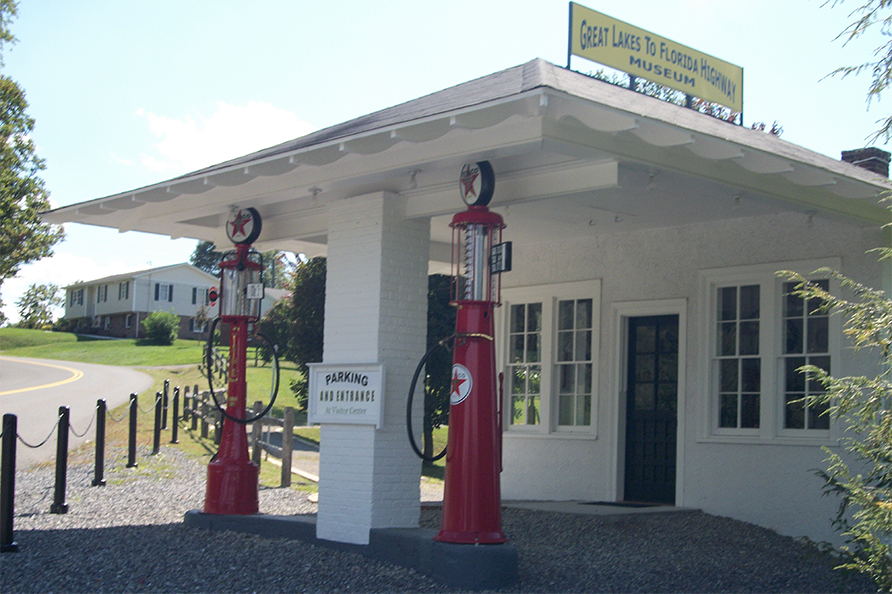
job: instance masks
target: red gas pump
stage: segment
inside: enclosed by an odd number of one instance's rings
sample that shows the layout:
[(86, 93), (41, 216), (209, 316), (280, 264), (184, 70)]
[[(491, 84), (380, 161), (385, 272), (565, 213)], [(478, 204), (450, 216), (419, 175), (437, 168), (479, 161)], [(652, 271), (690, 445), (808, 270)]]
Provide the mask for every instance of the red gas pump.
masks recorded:
[[(494, 307), (500, 304), (500, 272), (510, 270), (510, 244), (501, 243), (501, 231), (505, 226), (501, 217), (487, 209), (494, 187), (493, 170), (487, 161), (463, 167), (461, 177), (461, 195), (469, 209), (455, 215), (450, 225), (453, 230), (452, 254), (453, 304), (458, 307), (454, 345), (442, 526), (434, 540), (443, 542), (469, 544), (495, 544), (507, 542), (501, 527), (500, 473), (501, 469), (501, 396), (497, 390), (494, 333)], [(433, 351), (433, 347), (422, 360), (413, 380), (412, 391), (421, 366)], [(410, 428), (409, 435), (414, 450), (419, 453)]]
[[(211, 326), (208, 353), (210, 354), (216, 324), (220, 321), (230, 324), (228, 389), (225, 410), (217, 403), (225, 415), (218, 454), (209, 462), (204, 513), (217, 514), (246, 515), (258, 513), (258, 466), (249, 459), (246, 423), (255, 420), (267, 412), (275, 399), (278, 381), (266, 410), (252, 419), (246, 419), (246, 383), (245, 376), (248, 327), (260, 318), (260, 302), (263, 298), (262, 259), (259, 253), (251, 249), (251, 245), (259, 236), (262, 225), (259, 213), (253, 208), (232, 211), (227, 224), (227, 235), (237, 248), (225, 254), (221, 263), (220, 313)], [(212, 374), (208, 364), (209, 384)], [(274, 373), (278, 376), (277, 361)], [(211, 391), (216, 402), (212, 384)]]

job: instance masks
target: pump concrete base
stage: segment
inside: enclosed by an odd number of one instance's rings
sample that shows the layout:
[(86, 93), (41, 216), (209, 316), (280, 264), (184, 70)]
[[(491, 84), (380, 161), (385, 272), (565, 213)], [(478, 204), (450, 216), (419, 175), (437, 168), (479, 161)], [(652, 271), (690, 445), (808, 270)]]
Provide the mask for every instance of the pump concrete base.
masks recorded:
[(316, 539), (316, 518), (312, 516), (275, 516), (260, 514), (247, 516), (207, 514), (194, 510), (185, 514), (184, 523), (188, 527), (253, 534), (269, 538), (283, 538), (302, 541), (319, 546), (360, 554), (369, 558), (416, 570), (443, 584), (470, 590), (497, 589), (512, 585), (518, 575), (518, 552), (511, 543), (489, 545), (468, 545), (437, 542), (433, 540), (437, 530), (419, 529), (371, 529), (369, 545), (359, 545)]

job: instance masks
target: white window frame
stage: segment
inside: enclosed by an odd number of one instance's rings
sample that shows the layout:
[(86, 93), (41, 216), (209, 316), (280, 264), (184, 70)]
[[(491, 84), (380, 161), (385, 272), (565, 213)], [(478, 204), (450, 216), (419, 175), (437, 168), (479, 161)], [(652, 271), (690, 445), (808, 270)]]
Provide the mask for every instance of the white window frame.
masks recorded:
[[(764, 443), (798, 445), (830, 445), (839, 438), (839, 425), (831, 420), (830, 429), (784, 429), (785, 402), (783, 380), (783, 311), (784, 285), (789, 279), (777, 276), (779, 271), (790, 270), (809, 278), (818, 278), (812, 273), (819, 268), (841, 269), (841, 258), (826, 258), (813, 260), (791, 261), (716, 269), (701, 270), (699, 295), (702, 306), (699, 313), (702, 350), (700, 354), (701, 368), (704, 372), (700, 382), (704, 402), (699, 441), (734, 443)], [(761, 360), (760, 425), (757, 429), (720, 428), (719, 422), (718, 371), (716, 367), (716, 348), (717, 292), (720, 287), (760, 285), (760, 321), (759, 354)], [(831, 316), (829, 324), (831, 370), (836, 374), (841, 360), (840, 341), (842, 331), (840, 316)], [(838, 292), (839, 283), (830, 278), (830, 292)]]
[(207, 326), (207, 321), (202, 325), (200, 329), (195, 329), (198, 324), (197, 318), (192, 317), (194, 318), (190, 318), (190, 331), (196, 334), (200, 334), (206, 330)]
[(125, 329), (128, 329), (132, 327), (133, 323), (133, 314), (127, 314), (125, 317)]
[(125, 300), (129, 299), (129, 281), (119, 283), (119, 293), (118, 300)]
[[(503, 399), (503, 425), (506, 435), (525, 435), (543, 437), (597, 439), (598, 432), (601, 314), (601, 279), (558, 284), (503, 288), (502, 293), (503, 304), (497, 317), (497, 357), (500, 372), (506, 372)], [(592, 365), (591, 420), (590, 425), (576, 426), (559, 426), (559, 378), (555, 372), (557, 361), (557, 318), (559, 301), (592, 299), (592, 328), (591, 359)], [(510, 385), (507, 376), (511, 305), (542, 303), (542, 327), (540, 349), (542, 371), (540, 393), (540, 423), (536, 425), (511, 425), (511, 405)]]

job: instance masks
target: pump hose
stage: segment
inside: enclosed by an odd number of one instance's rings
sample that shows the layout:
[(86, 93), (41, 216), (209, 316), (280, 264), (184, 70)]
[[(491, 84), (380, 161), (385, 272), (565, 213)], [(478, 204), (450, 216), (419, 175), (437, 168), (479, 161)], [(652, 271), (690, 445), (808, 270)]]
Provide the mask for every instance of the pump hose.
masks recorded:
[(437, 349), (445, 345), (456, 338), (455, 334), (440, 341), (428, 349), (417, 365), (412, 379), (410, 384), (407, 402), (406, 418), (408, 435), (411, 446), (416, 455), (424, 461), (429, 462), (433, 462), (443, 458), (447, 452), (446, 446), (437, 456), (425, 456), (418, 446), (413, 433), (412, 422), (412, 409), (415, 389), (420, 373), (427, 361)]
[(219, 401), (213, 386), (212, 357), (214, 333), (220, 318), (216, 317), (211, 324), (207, 346), (205, 365), (207, 366), (207, 376), (210, 392), (216, 408), (221, 412), (224, 417), (234, 422), (241, 424), (249, 424), (258, 420), (268, 414), (272, 407), (277, 397), (280, 377), (278, 357), (273, 344), (267, 336), (256, 331), (254, 335), (265, 341), (269, 348), (273, 358), (273, 368), (274, 380), (269, 403), (260, 413), (251, 417), (244, 419), (240, 419), (228, 414)]

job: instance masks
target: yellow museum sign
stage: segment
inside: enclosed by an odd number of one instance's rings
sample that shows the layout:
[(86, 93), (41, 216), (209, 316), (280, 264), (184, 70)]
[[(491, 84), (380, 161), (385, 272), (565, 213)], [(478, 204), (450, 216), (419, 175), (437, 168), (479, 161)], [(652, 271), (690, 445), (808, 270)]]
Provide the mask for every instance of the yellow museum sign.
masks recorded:
[(743, 72), (742, 68), (613, 18), (575, 3), (571, 1), (568, 61), (570, 55), (576, 55), (700, 98), (726, 106), (738, 112), (742, 111)]

